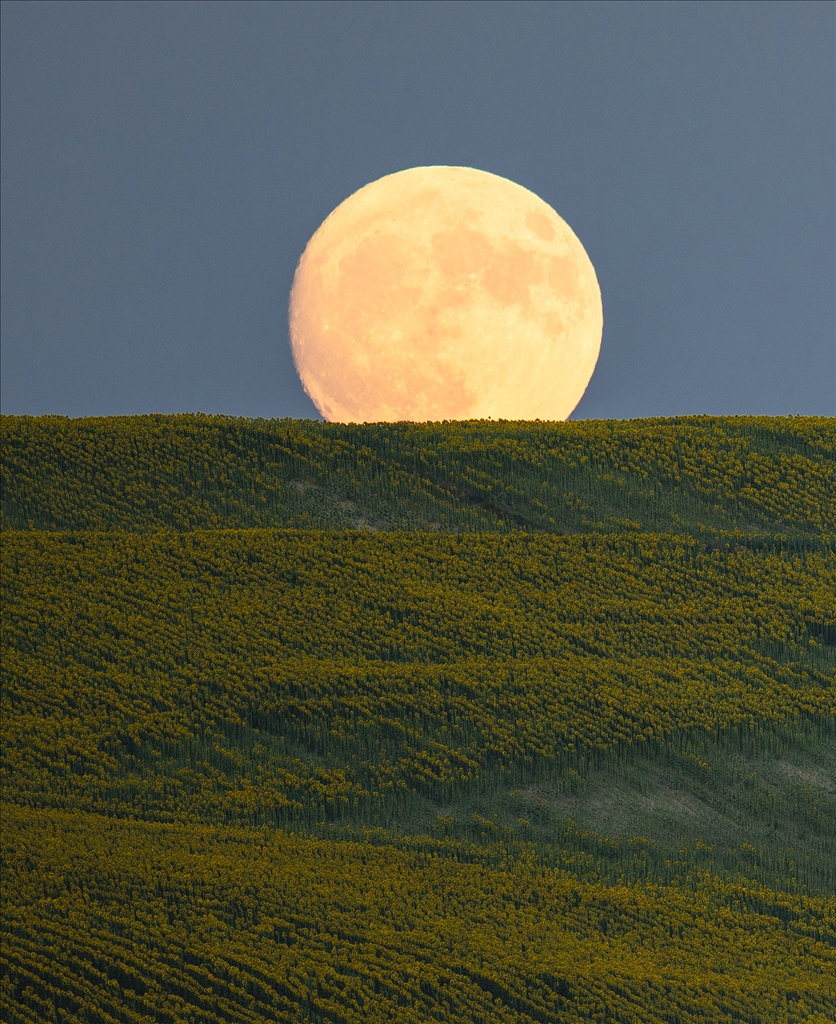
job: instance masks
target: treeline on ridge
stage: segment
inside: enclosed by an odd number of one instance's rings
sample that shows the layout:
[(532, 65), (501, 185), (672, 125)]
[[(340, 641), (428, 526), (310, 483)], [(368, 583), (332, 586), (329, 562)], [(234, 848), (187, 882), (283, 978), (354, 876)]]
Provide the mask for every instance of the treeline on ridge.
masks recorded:
[(439, 529), (445, 531), (607, 532), (664, 531), (693, 534), (771, 532), (814, 535), (831, 530), (836, 519), (836, 443), (832, 423), (824, 418), (693, 417), (681, 419), (550, 423), (476, 421), (422, 424), (332, 424), (292, 420), (247, 420), (216, 416), (184, 415), (83, 419), (2, 416), (2, 521), (5, 529), (109, 529), (294, 527), (299, 528)]

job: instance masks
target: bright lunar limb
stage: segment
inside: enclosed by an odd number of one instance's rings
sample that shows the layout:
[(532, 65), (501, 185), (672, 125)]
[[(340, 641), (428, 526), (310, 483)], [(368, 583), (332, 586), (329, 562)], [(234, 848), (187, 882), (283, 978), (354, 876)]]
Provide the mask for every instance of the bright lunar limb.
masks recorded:
[(573, 231), (550, 206), (526, 189), (502, 177), (470, 168), (429, 165), (390, 174), (358, 190), (332, 212), (309, 241), (297, 267), (290, 298), (290, 337), (295, 362), (306, 391), (326, 420), (345, 422), (492, 418), (566, 420), (580, 400), (593, 373), (600, 348), (603, 320), (600, 290), (590, 259)]

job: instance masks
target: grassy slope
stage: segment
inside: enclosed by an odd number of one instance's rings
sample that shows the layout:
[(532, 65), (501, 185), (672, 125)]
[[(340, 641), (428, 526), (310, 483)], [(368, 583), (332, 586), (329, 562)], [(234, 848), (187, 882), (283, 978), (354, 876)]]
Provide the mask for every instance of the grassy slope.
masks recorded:
[(2, 417), (3, 523), (6, 529), (112, 529), (289, 527), (331, 529), (435, 529), (459, 531), (598, 532), (668, 531), (699, 536), (760, 532), (811, 535), (832, 532), (836, 521), (836, 444), (832, 422), (823, 418), (685, 418), (678, 420), (595, 421), (574, 423), (322, 424), (305, 421), (258, 421), (196, 416), (152, 416), (71, 420), (54, 417)]
[(834, 900), (772, 893), (760, 886), (721, 883), (706, 876), (693, 886), (618, 886), (544, 866), (532, 848), (516, 852), (420, 839), (371, 843), (361, 837), (340, 842), (289, 835), (282, 830), (115, 820), (93, 814), (13, 810), (6, 819), (7, 877), (24, 898), (9, 906), (1, 1003), (7, 1021), (84, 1020), (155, 1022), (384, 1022), (462, 1021), (579, 1024), (600, 1020), (723, 1024), (734, 1021), (828, 1024), (834, 1005)]
[[(724, 555), (706, 552), (703, 544), (658, 535), (585, 537), (285, 532), (258, 530), (155, 535), (6, 533), (3, 555), (4, 711), (8, 744), (6, 788), (31, 803), (123, 814), (128, 808), (161, 820), (183, 814), (203, 819), (312, 824), (335, 819), (424, 830), (455, 811), (452, 833), (471, 835), (473, 813), (485, 819), (492, 800), (507, 803), (510, 791), (563, 793), (554, 806), (589, 824), (598, 795), (582, 799), (581, 778), (597, 767), (591, 790), (647, 785), (647, 772), (626, 766), (649, 741), (668, 782), (656, 787), (657, 800), (696, 811), (689, 837), (726, 846), (732, 871), (743, 841), (765, 847), (770, 865), (795, 846), (801, 864), (828, 858), (816, 844), (833, 833), (836, 816), (826, 782), (833, 763), (808, 764), (833, 713), (834, 647), (821, 640), (832, 632), (836, 557), (821, 541), (794, 555), (774, 541)], [(767, 730), (781, 758), (801, 760), (779, 786), (752, 782), (748, 759), (738, 755), (743, 737)], [(629, 821), (633, 834), (670, 848), (681, 836), (657, 831), (652, 813)], [(725, 814), (735, 805), (751, 831), (730, 829), (698, 805)], [(622, 834), (628, 827), (602, 818), (606, 834)], [(801, 883), (830, 884), (811, 875), (804, 866)]]
[(562, 1024), (607, 1020), (661, 1024), (726, 1024), (731, 1021), (826, 1024), (833, 1019), (834, 900), (771, 892), (762, 886), (703, 878), (688, 886), (617, 885), (577, 874), (586, 867), (576, 853), (563, 869), (543, 864), (536, 849), (385, 837), (330, 841), (269, 829), (150, 823), (18, 808), (8, 811), (4, 831), (7, 884), (16, 898), (7, 904), (0, 1001), (5, 1020), (35, 1022), (54, 1019), (209, 1024), (258, 1021), (423, 1024), (427, 1021)]
[[(832, 979), (836, 825), (834, 715), (836, 429), (828, 420), (691, 420), (585, 424), (475, 424), (351, 427), (187, 417), (83, 421), (4, 419), (3, 425), (4, 792), (12, 895), (2, 1004), (8, 1020), (69, 1019), (96, 1006), (102, 1020), (300, 1020), (588, 1020), (605, 1011), (619, 1020), (827, 1020), (836, 1010)], [(319, 894), (300, 916), (286, 883), (264, 873), (264, 822), (283, 864), (309, 865), (304, 886)], [(426, 857), (450, 864), (449, 916), (414, 896), (438, 888)], [(47, 937), (75, 953), (61, 980), (35, 961)], [(254, 874), (224, 884), (218, 844)], [(299, 527), (409, 528), (409, 534), (321, 533)], [(293, 910), (299, 929), (293, 942), (281, 921)], [(118, 913), (113, 891), (133, 893)], [(131, 823), (126, 814), (171, 824)], [(457, 867), (479, 863), (478, 879)]]

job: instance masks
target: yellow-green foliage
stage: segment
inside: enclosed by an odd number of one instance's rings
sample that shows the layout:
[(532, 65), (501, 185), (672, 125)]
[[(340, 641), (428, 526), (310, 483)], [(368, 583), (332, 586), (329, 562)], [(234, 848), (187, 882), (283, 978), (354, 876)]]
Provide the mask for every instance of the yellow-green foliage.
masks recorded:
[(704, 544), (662, 536), (585, 537), (229, 531), (155, 535), (6, 533), (3, 548), (3, 649), (7, 787), (17, 798), (49, 805), (162, 815), (193, 813), (283, 821), (293, 809), (326, 812), (414, 788), (438, 797), (484, 771), (542, 759), (568, 763), (615, 746), (663, 740), (681, 729), (718, 730), (805, 717), (828, 720), (835, 712), (833, 638), (836, 627), (836, 555), (826, 543), (793, 554), (772, 543), (732, 552), (707, 552)]
[(3, 522), (8, 529), (126, 529), (263, 527), (420, 529), (573, 532), (643, 530), (693, 533), (770, 531), (811, 534), (832, 532), (836, 518), (836, 429), (833, 419), (744, 417), (554, 423), (334, 424), (286, 420), (248, 420), (203, 416), (157, 416), (86, 419), (10, 417), (2, 417)]
[(836, 900), (781, 894), (762, 886), (724, 883), (705, 875), (688, 890), (652, 885), (608, 885), (543, 866), (532, 848), (505, 850), (422, 840), (377, 846), (367, 839), (326, 841), (265, 829), (170, 825), (108, 820), (92, 815), (9, 809), (3, 829), (5, 895), (2, 1004), (5, 1020), (30, 1022), (83, 1020), (209, 1024), (272, 1020), (342, 1024), (450, 1022), (530, 1022), (574, 1024), (609, 1020), (725, 1024), (729, 1021), (826, 1024), (836, 1015)]
[[(826, 1024), (836, 1018), (836, 806), (832, 783), (836, 713), (836, 434), (832, 419), (710, 419), (554, 424), (335, 425), (186, 416), (85, 420), (2, 418), (2, 734), (3, 942), (0, 951), (0, 1013), (9, 1022), (188, 1024), (274, 1020), (312, 1024), (555, 1022)], [(683, 835), (680, 817), (641, 817), (607, 834), (566, 814), (594, 776), (639, 807), (658, 801), (700, 808), (699, 824)], [(654, 788), (638, 778), (652, 764)], [(674, 789), (686, 777), (689, 803)]]

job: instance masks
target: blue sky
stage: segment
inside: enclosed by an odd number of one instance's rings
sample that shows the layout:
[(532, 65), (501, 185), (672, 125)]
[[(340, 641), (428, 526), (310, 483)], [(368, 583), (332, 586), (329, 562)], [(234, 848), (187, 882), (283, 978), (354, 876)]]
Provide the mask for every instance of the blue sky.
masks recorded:
[(310, 235), (333, 208), (359, 187), (387, 173), (422, 164), (469, 165), (511, 178), (540, 195), (571, 225), (592, 258), (601, 284), (605, 322), (599, 365), (574, 418), (709, 414), (835, 414), (836, 375), (834, 303), (834, 10), (831, 2), (558, 2), (72, 3), (2, 3), (2, 410), (7, 413), (84, 415), (200, 411), (264, 417), (316, 415), (295, 374), (287, 338), (287, 298), (296, 263)]

